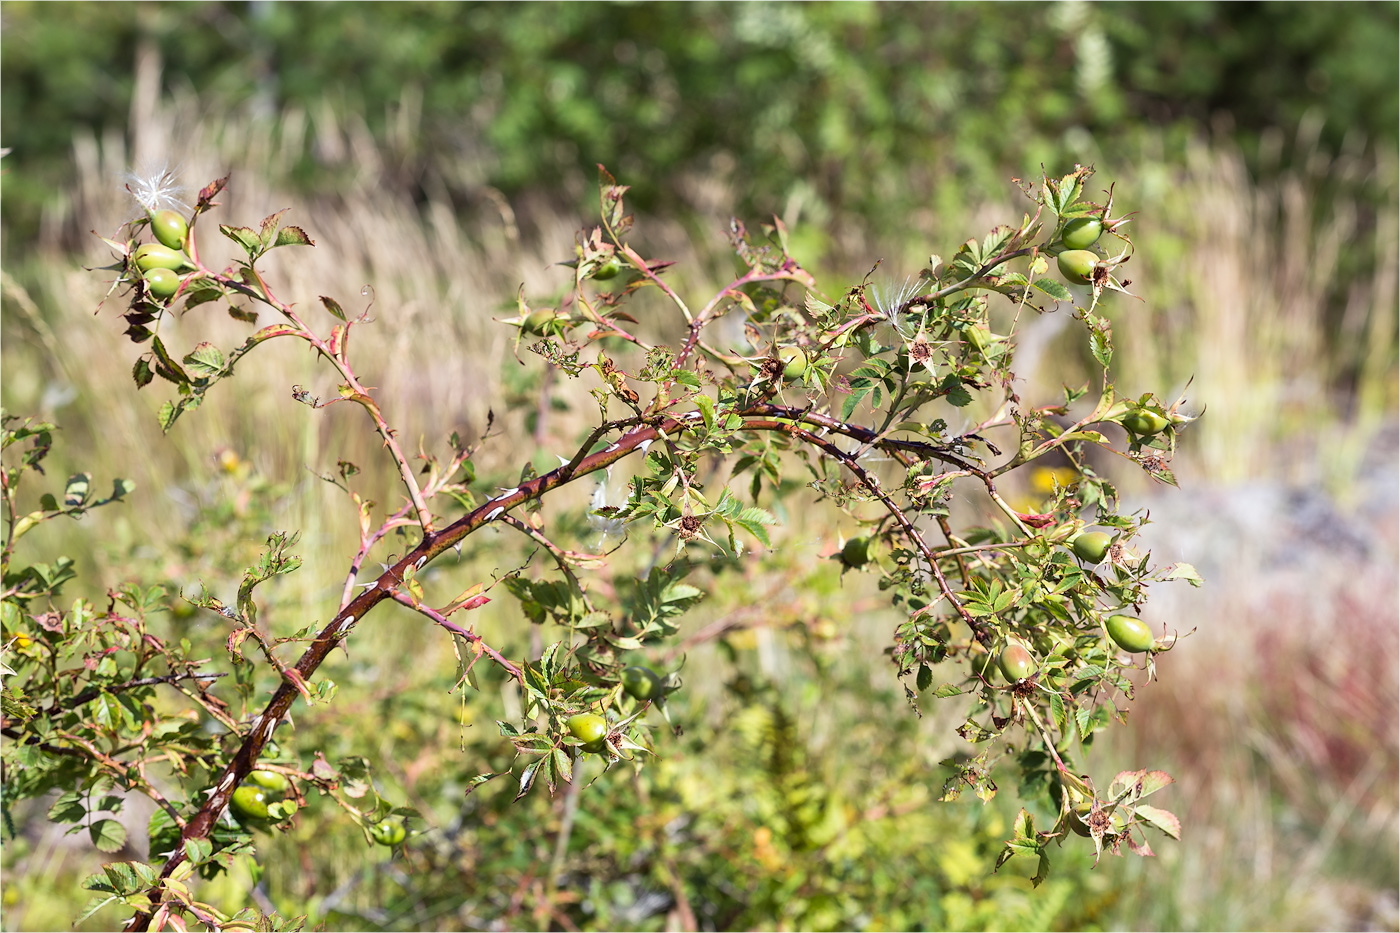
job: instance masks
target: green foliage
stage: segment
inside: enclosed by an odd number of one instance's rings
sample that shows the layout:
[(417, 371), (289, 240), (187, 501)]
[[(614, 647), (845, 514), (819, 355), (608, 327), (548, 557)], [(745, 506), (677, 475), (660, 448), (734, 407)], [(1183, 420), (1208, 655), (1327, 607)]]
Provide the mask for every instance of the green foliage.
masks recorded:
[[(409, 184), (446, 183), (467, 197), (483, 182), (511, 192), (569, 182), (575, 193), (599, 161), (648, 180), (719, 170), (735, 184), (742, 211), (769, 214), (795, 198), (817, 215), (828, 210), (878, 221), (910, 184), (926, 192), (937, 178), (958, 179), (960, 190), (994, 191), (1008, 172), (1079, 158), (1085, 129), (1106, 153), (1132, 139), (1133, 117), (1198, 125), (1220, 112), (1229, 113), (1252, 150), (1268, 128), (1293, 126), (1313, 107), (1328, 114), (1322, 137), (1332, 152), (1355, 130), (1394, 149), (1398, 112), (1395, 4), (1078, 4), (1021, 7), (1010, 29), (1004, 11), (990, 5), (864, 4), (540, 4), (346, 4), (323, 8), (295, 4), (66, 4), (63, 8), (14, 1), (6, 5), (2, 130), (23, 170), (7, 184), (5, 223), (25, 236), (36, 229), (40, 205), (56, 187), (73, 126), (113, 129), (130, 113), (135, 58), (159, 54), (167, 87), (188, 87), (233, 102), (316, 113), (328, 91), (343, 113), (364, 119), (379, 138), (395, 137), (395, 122), (421, 111), (424, 131), (399, 137), (390, 171)], [(299, 172), (306, 185), (334, 189), (337, 175), (308, 151)], [(637, 193), (649, 204), (676, 196), (658, 184)]]
[[(332, 617), (280, 635), (268, 619), (276, 580), (301, 568), (296, 532), (274, 531), (243, 572), (232, 606), (205, 590), (188, 600), (225, 629), (220, 665), (187, 638), (160, 638), (145, 618), (171, 605), (165, 587), (120, 587), (104, 619), (82, 600), (68, 616), (27, 603), (54, 598), (65, 571), (8, 573), (12, 543), (25, 528), (13, 500), (20, 476), (41, 461), (52, 425), (23, 425), (6, 442), (34, 437), (36, 445), (7, 476), (6, 623), (24, 637), (7, 706), (24, 714), (4, 755), (25, 770), (14, 799), (77, 786), (48, 812), (51, 820), (84, 826), (99, 850), (116, 850), (127, 840), (123, 824), (94, 814), (122, 808), (109, 787), (145, 794), (160, 808), (149, 829), (153, 851), (170, 859), (158, 882), (137, 862), (118, 883), (110, 873), (88, 879), (100, 902), (134, 911), (138, 927), (178, 914), (211, 926), (242, 922), (197, 899), (190, 881), (226, 873), (265, 831), (292, 831), (311, 791), (336, 803), (366, 842), (397, 850), (423, 816), (375, 785), (382, 763), (327, 751), (331, 735), (299, 731), (286, 752), (272, 739), (298, 699), (307, 710), (336, 707), (340, 687), (323, 666), (382, 600), (392, 601), (450, 633), (458, 660), (456, 687), (483, 690), (479, 662), (515, 701), (497, 720), (498, 742), (465, 792), (510, 774), (516, 799), (566, 793), (668, 757), (668, 740), (647, 720), (654, 706), (679, 740), (671, 712), (679, 675), (636, 677), (633, 653), (659, 653), (679, 635), (681, 618), (772, 542), (774, 493), (752, 484), (748, 503), (730, 487), (725, 461), (776, 477), (785, 498), (825, 498), (865, 532), (838, 547), (840, 573), (869, 574), (901, 616), (889, 655), (912, 708), (940, 676), (935, 698), (962, 706), (957, 734), (974, 748), (943, 759), (942, 801), (970, 789), (985, 803), (998, 798), (997, 771), (1019, 769), (1021, 797), (1042, 811), (1042, 831), (1023, 808), (1008, 840), (974, 835), (982, 865), (1036, 856), (1032, 885), (1042, 885), (1067, 828), (1086, 826), (1095, 851), (1150, 853), (1146, 830), (1180, 836), (1175, 816), (1139, 800), (1172, 782), (1163, 772), (1123, 772), (1104, 788), (1079, 769), (1075, 758), (1133, 697), (1136, 660), (1121, 654), (1112, 612), (1146, 603), (1150, 582), (1197, 578), (1188, 565), (1157, 567), (1130, 547), (1146, 518), (1121, 512), (1116, 491), (1088, 467), (1091, 450), (1109, 450), (1165, 482), (1178, 435), (1194, 418), (1177, 402), (1119, 399), (1107, 372), (1113, 346), (1103, 303), (1127, 289), (1114, 275), (1134, 249), (1112, 207), (1082, 201), (1088, 168), (1022, 189), (1035, 208), (1016, 226), (998, 226), (894, 292), (864, 281), (827, 295), (791, 255), (781, 222), (755, 235), (734, 220), (729, 234), (741, 271), (696, 310), (663, 277), (672, 263), (646, 259), (631, 245), (626, 186), (599, 170), (600, 225), (576, 238), (572, 288), (552, 302), (546, 326), (521, 289), (507, 327), (563, 379), (589, 376), (597, 420), (574, 454), (543, 474), (528, 462), (511, 489), (476, 478), (470, 448), (454, 433), (439, 454), (424, 446), (415, 469), (349, 355), (349, 331), (371, 323), (322, 298), (330, 323), (312, 324), (278, 294), (260, 264), (271, 249), (313, 243), (274, 213), (260, 227), (218, 226), (247, 256), (227, 270), (204, 265), (197, 240), (226, 177), (202, 189), (183, 243), (198, 290), (170, 303), (152, 302), (135, 259), (148, 222), (138, 217), (115, 242), (115, 290), (127, 289), (129, 340), (145, 347), (132, 377), (140, 390), (161, 376), (178, 394), (158, 415), (164, 430), (232, 373), (235, 360), (270, 339), (307, 344), (340, 383), (327, 402), (298, 387), (292, 397), (314, 412), (343, 402), (363, 412), (399, 473), (404, 503), (380, 509), (356, 491), (358, 468), (343, 461), (331, 483), (348, 496), (359, 523), (359, 545)], [(691, 910), (687, 884), (717, 907), (713, 922), (750, 924), (778, 909), (799, 926), (840, 927), (871, 921), (859, 892), (896, 887), (861, 864), (866, 847), (899, 842), (865, 839), (857, 817), (812, 773), (783, 702), (736, 678), (742, 709), (729, 725), (764, 765), (763, 790), (745, 803), (755, 860), (767, 871), (741, 896), (701, 888), (669, 854), (661, 863), (679, 911)], [(1017, 327), (1022, 315), (1055, 313), (1059, 291), (1033, 288), (1065, 219), (1097, 213), (1114, 244), (1099, 262), (1085, 302), (1073, 309), (1101, 365), (1098, 396), (1066, 388), (1064, 403), (1030, 407), (1013, 392)], [(622, 537), (652, 537), (656, 555), (637, 577), (594, 578), (604, 557), (561, 548), (538, 500), (639, 453), (622, 506), (591, 505), (587, 520)], [(236, 299), (276, 315), (229, 354), (202, 339), (177, 362), (160, 335), (169, 315), (182, 310), (194, 328), (212, 298)], [(489, 526), (516, 530), (531, 552), (444, 601), (433, 562)], [(1014, 510), (997, 491), (998, 478), (1054, 453), (1076, 476), (1029, 512)], [(518, 602), (531, 636), (502, 642), (452, 618), (485, 605), (497, 583)], [(627, 302), (645, 292), (665, 298), (685, 325), (676, 343), (653, 343), (635, 333)], [(1167, 423), (1121, 449), (1095, 427), (1145, 410)], [(30, 525), (91, 507), (86, 475), (69, 480), (63, 511), (46, 498)], [(1090, 570), (1074, 562), (1088, 521), (1115, 531)], [(748, 344), (743, 351), (713, 345), (710, 327), (727, 315), (743, 316)], [(568, 849), (556, 848), (549, 889), (533, 905), (542, 916), (582, 901), (556, 898)], [(407, 553), (392, 555), (372, 581), (356, 584), (358, 570), (403, 528)], [(979, 495), (985, 510), (955, 519), (947, 503), (954, 487)], [(928, 925), (915, 900), (882, 905), (901, 927)], [(968, 919), (946, 900), (971, 881), (940, 889), (936, 926)], [(959, 432), (950, 413), (977, 404), (994, 414)], [(1006, 684), (990, 683), (985, 660), (995, 648)], [(726, 844), (727, 825), (707, 841), (701, 865)], [(1148, 674), (1175, 639), (1162, 639), (1145, 660)], [(903, 795), (913, 760), (884, 794)], [(599, 280), (594, 271), (612, 261), (627, 271)], [(1005, 454), (988, 435), (1000, 432), (1016, 445)], [(531, 568), (539, 552), (554, 566)]]

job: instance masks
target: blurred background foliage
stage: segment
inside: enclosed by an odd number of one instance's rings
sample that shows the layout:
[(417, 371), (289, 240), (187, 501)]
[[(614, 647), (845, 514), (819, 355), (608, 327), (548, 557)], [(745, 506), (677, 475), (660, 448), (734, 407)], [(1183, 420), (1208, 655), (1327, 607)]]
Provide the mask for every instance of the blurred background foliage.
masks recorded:
[[(1001, 192), (1008, 173), (1129, 153), (1144, 128), (1188, 130), (1222, 118), (1260, 171), (1278, 168), (1267, 133), (1320, 112), (1320, 148), (1328, 153), (1394, 148), (1398, 123), (1395, 3), (967, 4), (533, 4), (356, 3), (310, 6), (261, 0), (249, 3), (71, 4), (63, 17), (27, 1), (6, 3), (2, 128), (25, 183), (6, 186), (5, 217), (13, 232), (32, 232), (45, 198), (62, 189), (72, 127), (123, 127), (131, 115), (140, 56), (158, 55), (164, 87), (201, 94), (212, 106), (246, 108), (265, 117), (290, 107), (362, 119), (376, 139), (396, 138), (392, 181), (426, 195), (439, 183), (460, 197), (487, 183), (510, 195), (526, 190), (587, 192), (598, 161), (631, 178), (652, 206), (685, 207), (672, 180), (677, 173), (721, 174), (735, 186), (733, 210), (773, 213), (801, 187), (833, 213), (895, 230), (896, 205), (942, 184), (977, 193)], [(328, 154), (308, 147), (295, 175), (300, 185), (327, 190), (338, 182), (320, 168)], [(412, 119), (411, 138), (394, 137), (394, 124)]]
[[(30, 535), (33, 559), (73, 555), (90, 598), (123, 579), (228, 589), (271, 529), (300, 529), (307, 568), (280, 583), (262, 617), (289, 631), (330, 613), (354, 532), (353, 509), (315, 476), (345, 457), (365, 467), (363, 494), (390, 503), (399, 495), (362, 424), (289, 405), (290, 384), (319, 385), (307, 358), (274, 347), (165, 439), (152, 414), (162, 398), (130, 391), (131, 348), (114, 313), (91, 317), (107, 286), (82, 268), (110, 261), (89, 230), (111, 235), (132, 213), (122, 173), (167, 163), (191, 189), (234, 170), (220, 222), (249, 223), (287, 205), (320, 246), (272, 264), (288, 296), (351, 299), (372, 283), (380, 322), (356, 352), (405, 438), (479, 433), (491, 406), (506, 439), (482, 450), (478, 474), (512, 486), (523, 450), (545, 463), (572, 444), (590, 412), (561, 395), (536, 360), (519, 367), (500, 325), (520, 284), (542, 299), (559, 293), (575, 230), (592, 219), (597, 162), (634, 187), (648, 254), (677, 259), (676, 287), (699, 295), (723, 283), (726, 218), (784, 218), (800, 258), (837, 294), (882, 259), (898, 278), (1024, 209), (1010, 181), (1093, 162), (1135, 220), (1134, 303), (1116, 297), (1119, 390), (1189, 396), (1208, 413), (1187, 435), (1176, 465), (1183, 490), (1155, 491), (1124, 475), (1119, 486), (1153, 512), (1149, 541), (1160, 559), (1193, 561), (1208, 579), (1201, 592), (1163, 591), (1148, 613), (1194, 635), (1167, 657), (1120, 736), (1094, 750), (1095, 770), (1160, 766), (1179, 778), (1169, 805), (1187, 820), (1186, 837), (1147, 862), (1110, 859), (1094, 870), (1082, 847), (1066, 846), (1047, 885), (1033, 892), (1015, 865), (987, 874), (1013, 813), (1010, 786), (990, 805), (937, 803), (960, 712), (929, 700), (913, 715), (881, 654), (895, 623), (868, 576), (839, 577), (828, 560), (843, 529), (788, 490), (783, 542), (754, 565), (713, 567), (713, 595), (688, 621), (677, 739), (657, 726), (658, 760), (636, 776), (618, 769), (584, 789), (514, 805), (495, 783), (463, 798), (466, 780), (509, 762), (490, 720), (512, 713), (513, 695), (484, 679), (481, 694), (449, 695), (456, 667), (442, 639), (388, 609), (328, 673), (342, 686), (334, 705), (300, 712), (283, 751), (306, 766), (313, 751), (369, 758), (381, 792), (426, 814), (405, 855), (367, 846), (346, 818), (313, 799), (291, 836), (268, 838), (257, 863), (217, 881), (210, 900), (260, 905), (337, 929), (1397, 928), (1397, 402), (1396, 285), (1397, 3), (713, 4), (6, 3), (0, 7), (0, 108), (4, 406), (63, 425), (51, 468), (136, 478), (132, 505)], [(41, 809), (20, 813), (4, 847), (6, 927), (66, 927), (82, 908), (76, 882), (102, 859), (49, 830)], [(1018, 368), (1033, 399), (1084, 378), (1084, 347), (1060, 326), (1065, 310), (1024, 324)], [(517, 656), (549, 640), (502, 597), (479, 612), (478, 626)], [(495, 536), (438, 572), (445, 589), (513, 565)], [(238, 324), (206, 318), (170, 321), (170, 339), (236, 341)], [(172, 599), (169, 630), (220, 647), (222, 629)], [(618, 553), (600, 585), (641, 572), (653, 550), (640, 539)], [(659, 338), (675, 323), (642, 321)]]

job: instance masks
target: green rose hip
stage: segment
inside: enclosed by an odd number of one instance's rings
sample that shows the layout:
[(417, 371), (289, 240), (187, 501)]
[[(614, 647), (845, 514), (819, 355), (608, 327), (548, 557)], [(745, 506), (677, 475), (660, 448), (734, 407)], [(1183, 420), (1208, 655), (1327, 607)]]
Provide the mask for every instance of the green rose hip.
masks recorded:
[(655, 699), (663, 693), (663, 683), (659, 676), (648, 668), (641, 666), (633, 666), (625, 669), (622, 673), (621, 682), (624, 689), (629, 695), (638, 700), (650, 700)]
[(592, 278), (599, 281), (606, 281), (615, 278), (621, 271), (622, 267), (620, 262), (615, 258), (611, 258), (595, 267), (592, 273)]
[(252, 785), (244, 785), (235, 789), (230, 801), (232, 810), (240, 819), (256, 821), (269, 819), (269, 803), (267, 791), (260, 787)]
[(141, 245), (135, 252), (134, 259), (137, 268), (143, 273), (155, 268), (177, 270), (185, 266), (188, 262), (184, 254), (176, 250), (157, 243), (149, 243)]
[(180, 250), (184, 248), (188, 230), (187, 221), (177, 212), (169, 209), (159, 211), (151, 215), (150, 221), (153, 234), (160, 243), (173, 250)]
[(1090, 247), (1102, 236), (1103, 226), (1100, 220), (1094, 217), (1076, 217), (1066, 222), (1062, 231), (1061, 241), (1066, 247), (1072, 250), (1086, 250)]
[(1008, 683), (1015, 683), (1030, 677), (1038, 668), (1035, 658), (1025, 646), (1017, 642), (1011, 641), (1003, 650), (998, 660), (998, 665)]
[(1120, 614), (1111, 616), (1106, 623), (1108, 633), (1114, 642), (1124, 650), (1134, 654), (1152, 650), (1155, 640), (1148, 625), (1136, 617)]
[(807, 356), (801, 348), (795, 347), (782, 347), (779, 352), (779, 358), (784, 364), (783, 375), (785, 379), (793, 381), (801, 379), (806, 373), (808, 366)]
[(536, 335), (544, 335), (549, 327), (557, 318), (557, 314), (554, 309), (542, 308), (534, 311), (525, 319), (521, 326), (525, 332)]
[(1136, 435), (1143, 436), (1150, 436), (1155, 435), (1166, 429), (1169, 423), (1165, 417), (1155, 412), (1147, 410), (1136, 410), (1123, 417), (1121, 423), (1125, 429)]
[(393, 847), (403, 842), (406, 837), (406, 828), (400, 818), (390, 818), (368, 827), (370, 834), (375, 843), (388, 847)]
[(263, 770), (255, 770), (248, 775), (247, 782), (255, 786), (280, 794), (284, 794), (290, 789), (290, 783), (287, 777), (281, 773)]
[(180, 275), (169, 269), (158, 267), (145, 272), (144, 277), (148, 292), (153, 296), (160, 299), (168, 299), (175, 295), (180, 286)]
[(606, 737), (608, 729), (606, 721), (603, 716), (593, 713), (580, 713), (569, 718), (566, 722), (566, 727), (573, 736), (587, 744), (599, 742)]
[(1094, 271), (1099, 261), (1097, 254), (1087, 250), (1069, 250), (1059, 254), (1057, 260), (1060, 272), (1068, 280), (1076, 284), (1091, 284)]
[(1074, 538), (1070, 545), (1072, 552), (1081, 559), (1090, 563), (1100, 563), (1107, 554), (1112, 540), (1108, 534), (1101, 532), (1085, 532)]

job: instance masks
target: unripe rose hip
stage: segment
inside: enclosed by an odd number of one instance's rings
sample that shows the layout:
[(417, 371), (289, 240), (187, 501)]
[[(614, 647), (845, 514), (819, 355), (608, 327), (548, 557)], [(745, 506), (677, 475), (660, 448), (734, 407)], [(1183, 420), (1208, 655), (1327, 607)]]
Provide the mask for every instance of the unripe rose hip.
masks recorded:
[(160, 243), (173, 250), (183, 250), (188, 232), (188, 226), (184, 217), (175, 211), (167, 209), (156, 212), (151, 217), (151, 226), (153, 234)]
[(1100, 237), (1103, 231), (1103, 226), (1100, 220), (1094, 217), (1076, 217), (1066, 222), (1062, 231), (1061, 242), (1071, 250), (1086, 250), (1094, 244)]

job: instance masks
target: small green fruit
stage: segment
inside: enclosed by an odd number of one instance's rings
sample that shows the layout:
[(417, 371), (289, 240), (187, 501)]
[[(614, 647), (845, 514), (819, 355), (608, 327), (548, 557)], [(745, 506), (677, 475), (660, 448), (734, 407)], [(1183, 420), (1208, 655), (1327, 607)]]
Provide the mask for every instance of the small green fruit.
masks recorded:
[(269, 802), (267, 792), (263, 788), (253, 785), (244, 785), (235, 789), (231, 798), (231, 808), (240, 819), (247, 820), (267, 820), (269, 816)]
[(627, 667), (622, 673), (621, 680), (624, 689), (629, 695), (638, 700), (652, 700), (662, 695), (664, 687), (662, 680), (657, 674), (648, 668), (641, 666)]
[(1113, 641), (1126, 651), (1133, 653), (1150, 651), (1156, 643), (1149, 626), (1137, 617), (1119, 614), (1111, 616), (1106, 623), (1107, 630)]
[(1132, 412), (1122, 418), (1121, 423), (1125, 429), (1136, 435), (1147, 436), (1158, 434), (1168, 426), (1169, 422), (1164, 416), (1150, 410), (1140, 409)]
[(179, 289), (181, 281), (180, 276), (170, 269), (158, 267), (150, 270), (144, 274), (147, 290), (152, 296), (162, 300), (171, 298)]
[(180, 250), (184, 248), (188, 230), (187, 221), (177, 212), (169, 209), (159, 211), (151, 216), (151, 226), (153, 234), (160, 243), (173, 250)]
[(1008, 643), (1001, 653), (998, 662), (1000, 668), (1004, 676), (1009, 683), (1014, 683), (1026, 679), (1036, 672), (1038, 665), (1034, 657), (1026, 647), (1018, 642), (1013, 641)]
[(969, 325), (963, 328), (962, 333), (965, 340), (979, 351), (984, 351), (991, 342), (990, 330), (981, 325)]
[(897, 352), (893, 364), (893, 370), (902, 374), (906, 374), (910, 372), (911, 368), (911, 361), (907, 346), (901, 346)]
[(1094, 271), (1099, 261), (1098, 255), (1090, 251), (1081, 249), (1062, 252), (1057, 258), (1058, 266), (1061, 273), (1067, 280), (1077, 284), (1091, 284)]
[(1091, 831), (1085, 820), (1089, 815), (1092, 809), (1092, 804), (1086, 802), (1081, 808), (1070, 811), (1068, 817), (1069, 827), (1077, 834), (1086, 838), (1091, 837)]
[(557, 318), (556, 310), (549, 308), (542, 308), (534, 311), (523, 321), (522, 328), (525, 332), (536, 335), (544, 335), (549, 327)]
[(1036, 635), (1034, 641), (1034, 647), (1041, 655), (1046, 657), (1056, 655), (1071, 659), (1077, 656), (1072, 638), (1060, 632), (1050, 633), (1043, 632)]
[(597, 754), (608, 754), (609, 750), (605, 739), (600, 739), (593, 742), (585, 743), (580, 747), (586, 752)]
[(278, 794), (285, 794), (290, 788), (290, 782), (286, 776), (277, 772), (261, 770), (255, 770), (248, 775), (247, 783), (257, 786)]
[(595, 267), (592, 276), (595, 280), (604, 281), (614, 278), (621, 272), (622, 267), (620, 262), (615, 258), (611, 258)]
[(1062, 232), (1061, 241), (1066, 247), (1072, 250), (1086, 250), (1094, 244), (1100, 237), (1103, 231), (1103, 224), (1097, 217), (1075, 217), (1065, 224)]
[(593, 713), (580, 713), (569, 718), (566, 722), (566, 727), (573, 736), (586, 744), (584, 745), (599, 743), (606, 737), (608, 730), (607, 722), (603, 716)]
[(407, 832), (402, 820), (398, 818), (390, 818), (369, 826), (370, 835), (374, 842), (382, 846), (391, 847), (398, 845), (406, 838)]
[(779, 349), (779, 357), (784, 363), (783, 377), (791, 381), (800, 380), (806, 373), (808, 366), (808, 360), (806, 354), (801, 348), (789, 346)]
[(172, 270), (178, 270), (187, 264), (187, 260), (183, 253), (165, 246), (158, 243), (147, 243), (139, 247), (134, 254), (134, 260), (137, 267), (140, 271), (145, 272), (155, 268), (162, 268)]
[(1101, 532), (1086, 532), (1080, 534), (1072, 541), (1070, 546), (1073, 553), (1082, 560), (1095, 564), (1101, 562), (1107, 554), (1112, 540), (1108, 534)]

